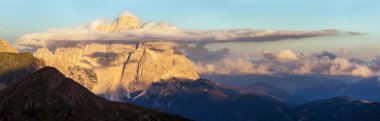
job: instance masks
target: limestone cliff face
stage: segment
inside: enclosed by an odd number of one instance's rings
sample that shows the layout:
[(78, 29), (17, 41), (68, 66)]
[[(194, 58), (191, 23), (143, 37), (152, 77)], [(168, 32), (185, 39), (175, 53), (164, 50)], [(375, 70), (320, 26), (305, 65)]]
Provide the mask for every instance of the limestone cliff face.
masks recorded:
[(99, 25), (95, 28), (99, 31), (115, 33), (120, 33), (127, 32), (131, 30), (141, 29), (141, 24), (140, 19), (130, 14), (123, 14), (114, 22), (108, 25)]
[[(144, 42), (146, 43), (126, 44), (85, 44), (74, 47), (60, 48), (56, 49), (55, 54), (51, 53), (46, 49), (40, 49), (35, 54), (36, 57), (44, 59), (48, 66), (52, 66), (63, 72), (67, 76), (71, 78), (81, 77), (83, 81), (81, 84), (85, 84), (85, 86), (97, 94), (102, 94), (107, 98), (113, 100), (118, 100), (122, 98), (136, 98), (142, 95), (145, 89), (149, 87), (151, 83), (156, 82), (169, 80), (173, 78), (177, 78), (195, 80), (199, 78), (193, 63), (174, 49), (175, 43), (159, 42)], [(94, 74), (89, 74), (97, 78), (82, 78), (87, 74), (75, 72), (82, 69), (93, 70)], [(86, 85), (86, 84), (90, 83), (94, 85), (92, 88)], [(77, 70), (73, 71), (73, 67), (77, 67)], [(93, 79), (97, 79), (97, 81), (93, 81)]]
[(7, 41), (0, 38), (0, 52), (5, 52), (14, 53), (18, 53), (17, 49), (14, 48), (10, 46), (8, 42)]
[(57, 68), (59, 71), (68, 77), (76, 81), (80, 84), (89, 89), (92, 89), (93, 87), (97, 82), (96, 74), (91, 70), (78, 66), (73, 63), (72, 63), (64, 57), (59, 55), (55, 55), (46, 48), (40, 48), (42, 49), (38, 49), (34, 54), (34, 56), (41, 59), (45, 61), (45, 65)]

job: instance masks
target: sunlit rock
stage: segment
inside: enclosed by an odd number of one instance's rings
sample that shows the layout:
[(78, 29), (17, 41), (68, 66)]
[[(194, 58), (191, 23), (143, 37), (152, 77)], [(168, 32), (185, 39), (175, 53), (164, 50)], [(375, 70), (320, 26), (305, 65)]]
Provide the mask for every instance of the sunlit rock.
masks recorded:
[(141, 29), (141, 23), (139, 18), (129, 13), (125, 13), (123, 14), (113, 22), (111, 23), (103, 24), (99, 24), (101, 25), (96, 26), (96, 30), (99, 31), (115, 33), (120, 33), (127, 32), (131, 30)]
[[(147, 42), (143, 43), (135, 43), (125, 44), (121, 43), (105, 44), (96, 43), (90, 44), (84, 44), (56, 49), (54, 54), (46, 49), (40, 49), (35, 54), (36, 58), (41, 58), (46, 61), (47, 65), (55, 67), (62, 72), (68, 77), (72, 78), (97, 94), (102, 95), (107, 98), (113, 100), (118, 100), (121, 98), (133, 98), (136, 93), (140, 93), (150, 86), (151, 83), (156, 82), (169, 80), (173, 78), (180, 78), (190, 80), (195, 80), (199, 78), (195, 68), (194, 64), (183, 55), (175, 49), (176, 45), (177, 44), (165, 42)], [(93, 74), (87, 72), (82, 70), (90, 70), (94, 72)], [(93, 84), (93, 86), (88, 86), (88, 84)]]
[(16, 49), (12, 47), (11, 47), (7, 41), (0, 38), (0, 52), (7, 52), (14, 53), (18, 53), (17, 49)]

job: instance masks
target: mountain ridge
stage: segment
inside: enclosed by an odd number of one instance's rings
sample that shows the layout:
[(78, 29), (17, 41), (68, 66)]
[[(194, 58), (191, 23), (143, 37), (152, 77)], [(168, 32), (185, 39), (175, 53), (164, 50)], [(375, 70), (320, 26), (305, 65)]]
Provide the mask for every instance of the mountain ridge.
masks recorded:
[(180, 117), (153, 111), (125, 103), (110, 102), (102, 98), (97, 96), (82, 86), (71, 79), (67, 78), (56, 69), (51, 67), (45, 67), (22, 79), (9, 86), (0, 92), (0, 120), (80, 120), (89, 120), (93, 121), (112, 120), (116, 121), (121, 120), (155, 121), (165, 120), (174, 121), (187, 120)]
[(111, 23), (105, 23), (97, 25), (96, 28), (97, 31), (105, 32), (116, 33), (120, 33), (127, 32), (133, 30), (141, 29), (142, 28), (140, 19), (130, 13), (122, 13), (117, 19)]

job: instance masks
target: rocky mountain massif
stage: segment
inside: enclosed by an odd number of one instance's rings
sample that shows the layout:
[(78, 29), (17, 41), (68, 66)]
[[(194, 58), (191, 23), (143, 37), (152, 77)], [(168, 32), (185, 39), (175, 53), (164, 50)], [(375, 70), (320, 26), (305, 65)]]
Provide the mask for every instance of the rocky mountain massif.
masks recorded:
[(364, 100), (359, 100), (351, 97), (345, 96), (340, 97), (336, 97), (328, 99), (310, 102), (298, 107), (294, 109), (296, 111), (296, 115), (298, 121), (375, 121), (380, 120), (380, 115), (378, 115), (380, 112), (380, 104), (378, 103), (371, 102)]
[(105, 44), (101, 43), (85, 44), (81, 44), (71, 47), (67, 47), (57, 48), (54, 53), (45, 48), (41, 48), (34, 53), (34, 56), (45, 61), (46, 65), (54, 67), (61, 71), (65, 75), (83, 85), (96, 94), (102, 95), (106, 98), (112, 100), (119, 100), (126, 97), (131, 99), (136, 98), (144, 94), (144, 90), (149, 87), (151, 83), (165, 80), (169, 80), (173, 78), (179, 78), (189, 80), (195, 80), (199, 78), (193, 63), (180, 53), (174, 49), (176, 45), (174, 43), (160, 42), (145, 42), (143, 43), (121, 43)]
[(71, 79), (67, 78), (57, 70), (54, 68), (46, 67), (35, 72), (29, 76), (18, 81), (12, 84), (0, 92), (0, 121), (23, 121), (27, 120), (50, 121), (56, 121), (60, 120), (65, 121), (71, 120), (96, 121), (123, 121), (127, 120), (140, 121), (183, 121), (187, 120), (180, 117), (149, 110), (140, 107), (125, 103), (121, 103), (111, 102), (95, 95), (85, 88)]
[[(38, 49), (34, 54), (34, 56), (44, 61), (47, 66), (55, 67), (66, 76), (78, 82), (96, 94), (101, 95), (106, 98), (112, 100), (119, 100), (122, 98), (134, 99), (144, 95), (144, 90), (148, 88), (151, 83), (174, 78), (179, 78), (189, 80), (195, 80), (199, 78), (193, 63), (174, 48), (178, 47), (175, 43), (155, 41), (156, 42), (128, 42), (130, 43), (114, 42), (110, 42), (108, 43), (100, 42), (80, 43), (70, 44), (67, 46), (55, 48), (51, 50), (44, 48)], [(95, 31), (113, 33), (121, 33), (135, 30), (142, 29), (140, 19), (132, 14), (124, 13), (112, 23), (99, 22), (96, 26)]]

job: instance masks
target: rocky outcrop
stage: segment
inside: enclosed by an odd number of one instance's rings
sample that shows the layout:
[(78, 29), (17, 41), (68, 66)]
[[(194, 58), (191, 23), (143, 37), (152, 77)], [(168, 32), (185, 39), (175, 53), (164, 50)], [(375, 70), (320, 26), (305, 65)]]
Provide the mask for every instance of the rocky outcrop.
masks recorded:
[(0, 52), (5, 52), (14, 53), (18, 53), (17, 49), (14, 48), (10, 46), (8, 42), (7, 41), (0, 38)]
[(96, 30), (99, 31), (115, 33), (120, 33), (127, 32), (131, 30), (141, 29), (141, 24), (140, 19), (129, 13), (123, 13), (117, 20), (112, 23), (104, 25), (100, 25), (96, 26)]
[[(118, 43), (108, 44), (100, 44), (96, 43), (92, 44), (84, 44), (73, 47), (57, 48), (54, 54), (46, 49), (40, 49), (35, 53), (35, 57), (41, 58), (47, 62), (45, 63), (49, 66), (55, 67), (62, 72), (68, 77), (73, 78), (80, 77), (78, 82), (85, 85), (86, 87), (96, 94), (102, 95), (107, 98), (113, 100), (119, 100), (122, 98), (132, 98), (144, 93), (145, 88), (146, 89), (154, 82), (169, 80), (173, 78), (178, 78), (190, 80), (197, 80), (199, 77), (195, 70), (194, 64), (184, 56), (174, 49), (176, 45), (174, 43), (160, 42), (144, 42), (146, 43), (122, 44)], [(95, 73), (89, 74), (86, 72), (80, 72), (81, 69), (91, 70)], [(89, 86), (85, 84), (93, 84), (93, 87)], [(77, 67), (76, 71), (71, 67)], [(84, 78), (86, 77), (94, 77), (92, 78)], [(93, 80), (97, 78), (97, 82)]]

